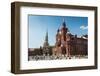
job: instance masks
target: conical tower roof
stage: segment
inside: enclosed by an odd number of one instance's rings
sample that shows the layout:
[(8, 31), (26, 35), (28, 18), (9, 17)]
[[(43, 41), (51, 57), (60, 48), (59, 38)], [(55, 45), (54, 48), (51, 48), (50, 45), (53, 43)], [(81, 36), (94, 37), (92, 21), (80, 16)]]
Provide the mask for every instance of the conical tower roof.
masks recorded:
[(49, 46), (48, 39), (48, 30), (47, 30), (44, 43), (44, 47), (47, 46)]

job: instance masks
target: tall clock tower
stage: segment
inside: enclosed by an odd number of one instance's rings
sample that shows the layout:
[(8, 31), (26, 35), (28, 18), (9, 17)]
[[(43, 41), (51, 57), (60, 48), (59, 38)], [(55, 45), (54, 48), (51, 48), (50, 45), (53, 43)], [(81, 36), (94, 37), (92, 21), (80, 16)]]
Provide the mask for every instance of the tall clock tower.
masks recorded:
[(46, 33), (45, 40), (43, 46), (43, 55), (49, 55), (49, 49), (48, 36), (48, 30)]

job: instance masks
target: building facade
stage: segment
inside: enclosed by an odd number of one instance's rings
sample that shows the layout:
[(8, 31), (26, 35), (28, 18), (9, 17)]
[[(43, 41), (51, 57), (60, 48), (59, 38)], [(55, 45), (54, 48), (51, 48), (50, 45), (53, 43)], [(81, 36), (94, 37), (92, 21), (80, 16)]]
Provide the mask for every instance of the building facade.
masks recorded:
[(59, 56), (57, 57), (64, 55), (62, 56), (66, 56), (70, 58), (72, 54), (73, 55), (87, 55), (88, 53), (88, 40), (87, 35), (79, 37), (76, 36), (78, 35), (72, 35), (69, 31), (69, 30), (66, 26), (66, 24), (64, 20), (63, 21), (63, 22), (61, 26), (62, 27), (57, 30), (56, 39), (55, 48), (53, 48), (52, 52), (53, 56)]

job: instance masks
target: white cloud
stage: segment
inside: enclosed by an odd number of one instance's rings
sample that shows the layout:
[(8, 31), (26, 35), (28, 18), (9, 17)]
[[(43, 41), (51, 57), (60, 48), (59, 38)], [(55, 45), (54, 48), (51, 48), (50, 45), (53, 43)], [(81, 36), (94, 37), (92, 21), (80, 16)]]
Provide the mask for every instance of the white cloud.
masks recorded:
[(88, 29), (88, 26), (86, 26), (82, 25), (81, 27), (80, 25), (80, 29), (84, 30)]

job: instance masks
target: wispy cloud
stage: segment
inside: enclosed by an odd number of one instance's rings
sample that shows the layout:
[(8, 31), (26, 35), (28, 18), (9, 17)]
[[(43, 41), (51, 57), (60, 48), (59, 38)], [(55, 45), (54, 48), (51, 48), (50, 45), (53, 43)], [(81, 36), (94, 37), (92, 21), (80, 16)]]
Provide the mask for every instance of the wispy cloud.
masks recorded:
[(88, 26), (83, 25), (79, 27), (81, 28), (80, 29), (84, 30), (88, 29)]

